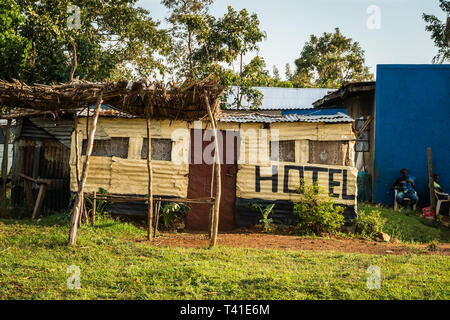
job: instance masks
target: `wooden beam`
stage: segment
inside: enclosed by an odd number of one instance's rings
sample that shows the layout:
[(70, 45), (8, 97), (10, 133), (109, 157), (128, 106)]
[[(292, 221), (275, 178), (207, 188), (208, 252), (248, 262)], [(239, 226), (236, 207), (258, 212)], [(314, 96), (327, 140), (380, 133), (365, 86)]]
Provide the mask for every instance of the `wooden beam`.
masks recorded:
[(432, 161), (432, 150), (431, 148), (427, 148), (428, 166), (429, 186), (430, 205), (432, 208), (434, 212), (436, 208), (435, 202), (434, 183), (434, 177)]
[(151, 149), (151, 126), (150, 113), (148, 109), (147, 111), (147, 158), (148, 180), (148, 229), (147, 238), (150, 242), (152, 239), (153, 215), (153, 200), (152, 185), (153, 179), (152, 172)]
[(33, 116), (49, 114), (54, 114), (57, 112), (53, 111), (30, 111), (28, 112), (15, 112), (8, 114), (2, 115), (1, 114), (0, 119), (15, 119), (23, 117)]
[[(213, 231), (214, 221), (214, 205), (212, 202), (210, 205), (209, 217), (208, 222), (209, 220), (208, 233), (208, 238), (211, 239)], [(214, 192), (213, 188), (214, 184), (215, 164), (215, 160), (212, 165), (211, 180), (210, 197), (213, 198), (214, 196)]]
[(76, 198), (73, 210), (68, 243), (70, 245), (74, 245), (76, 242), (77, 231), (78, 225), (78, 221), (81, 211), (82, 198), (85, 184), (87, 179), (87, 173), (89, 165), (90, 156), (92, 152), (94, 142), (94, 138), (97, 124), (101, 107), (103, 96), (103, 91), (101, 91), (97, 99), (96, 105), (96, 109), (90, 132), (87, 143), (86, 153), (86, 157), (81, 175), (80, 183), (78, 187)]
[(6, 127), (3, 133), (4, 133), (4, 144), (2, 164), (1, 171), (1, 198), (0, 198), (2, 210), (2, 217), (5, 218), (7, 217), (7, 205), (6, 201), (7, 201), (6, 193), (7, 176), (8, 158), (8, 154), (11, 124), (12, 120), (8, 118)]
[(94, 190), (93, 196), (92, 203), (93, 201), (92, 212), (92, 225), (94, 225), (95, 227), (96, 211), (96, 203), (97, 199), (96, 197), (96, 193)]
[(76, 114), (74, 114), (74, 134), (75, 154), (75, 158), (76, 164), (75, 162), (76, 173), (77, 189), (79, 185), (80, 184), (79, 159), (80, 154), (79, 149), (79, 140), (78, 123), (78, 119)]
[(40, 183), (39, 192), (37, 198), (32, 215), (32, 219), (36, 219), (38, 216), (42, 208), (44, 200), (47, 187), (47, 185), (46, 183), (42, 183), (41, 185)]
[[(208, 92), (206, 92), (205, 97), (205, 102), (207, 107), (208, 113), (212, 128), (213, 132), (215, 147), (214, 160), (216, 164), (215, 168), (216, 184), (216, 195), (214, 205), (212, 233), (210, 241), (210, 247), (214, 247), (217, 242), (218, 231), (219, 215), (220, 210), (221, 188), (221, 169), (218, 139), (217, 131), (214, 117), (212, 113), (210, 104), (208, 96)], [(219, 99), (214, 103), (220, 103)]]

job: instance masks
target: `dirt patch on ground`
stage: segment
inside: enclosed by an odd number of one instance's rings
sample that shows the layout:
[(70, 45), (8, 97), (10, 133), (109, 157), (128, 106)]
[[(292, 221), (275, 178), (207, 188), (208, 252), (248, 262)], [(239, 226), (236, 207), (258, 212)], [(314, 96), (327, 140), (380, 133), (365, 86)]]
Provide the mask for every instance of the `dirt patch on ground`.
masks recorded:
[[(370, 241), (358, 239), (334, 238), (329, 239), (323, 238), (314, 239), (302, 238), (296, 236), (248, 233), (220, 233), (218, 237), (218, 245), (245, 248), (251, 248), (295, 250), (334, 251), (338, 252), (359, 253), (386, 255), (403, 255), (411, 253), (419, 254), (450, 255), (450, 244), (438, 244), (437, 248), (429, 249), (427, 244), (414, 245), (408, 244), (399, 244)], [(164, 234), (155, 239), (152, 244), (158, 246), (187, 247), (208, 247), (209, 241), (204, 233), (179, 233), (177, 234)]]

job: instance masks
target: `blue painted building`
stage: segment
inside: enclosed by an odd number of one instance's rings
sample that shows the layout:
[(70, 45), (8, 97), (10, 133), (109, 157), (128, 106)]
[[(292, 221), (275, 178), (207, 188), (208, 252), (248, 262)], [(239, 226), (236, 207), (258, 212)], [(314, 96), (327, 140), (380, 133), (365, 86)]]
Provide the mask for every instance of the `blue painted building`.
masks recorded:
[(393, 204), (393, 193), (390, 189), (391, 184), (398, 175), (401, 168), (407, 168), (410, 174), (416, 177), (416, 186), (419, 196), (421, 205), (429, 205), (427, 153), (427, 147), (432, 147), (434, 172), (439, 174), (441, 184), (445, 190), (450, 191), (450, 65), (378, 65), (377, 70), (376, 96), (375, 135), (374, 166), (374, 202), (386, 204)]
[(344, 85), (338, 90), (313, 103), (316, 109), (332, 109), (336, 111), (343, 107), (347, 109), (347, 114), (355, 120), (355, 131), (357, 136), (355, 164), (358, 169), (368, 177), (369, 181), (359, 193), (367, 193), (361, 200), (393, 205), (394, 193), (390, 188), (393, 182), (400, 174), (400, 169), (405, 168), (416, 178), (416, 185), (422, 207), (429, 204), (427, 148), (432, 147), (434, 172), (439, 174), (441, 184), (446, 191), (450, 191), (450, 65), (378, 65), (376, 82), (357, 82)]

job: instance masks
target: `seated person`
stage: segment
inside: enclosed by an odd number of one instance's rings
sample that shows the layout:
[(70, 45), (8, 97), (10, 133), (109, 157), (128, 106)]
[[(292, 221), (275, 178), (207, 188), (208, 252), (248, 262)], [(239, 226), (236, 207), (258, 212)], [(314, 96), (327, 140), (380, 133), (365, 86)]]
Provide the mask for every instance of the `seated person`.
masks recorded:
[(439, 181), (439, 176), (438, 174), (434, 174), (434, 187), (435, 191), (437, 191), (441, 193), (445, 193), (444, 189), (440, 186)]
[[(437, 194), (437, 198), (440, 200), (449, 200), (450, 198), (449, 194), (446, 193), (444, 189), (440, 186), (439, 181), (439, 176), (438, 174), (434, 174), (434, 190), (441, 193), (445, 193), (443, 194)], [(449, 202), (444, 202), (441, 207), (439, 214), (443, 211), (442, 209), (450, 214)], [(447, 210), (445, 209), (443, 208), (447, 208)]]
[(396, 200), (399, 204), (404, 205), (406, 204), (405, 198), (410, 199), (410, 204), (413, 205), (418, 202), (418, 196), (415, 187), (414, 178), (407, 173), (407, 169), (401, 169), (400, 172), (401, 176), (397, 179), (395, 181), (391, 187), (391, 189), (397, 189), (398, 191), (396, 198)]

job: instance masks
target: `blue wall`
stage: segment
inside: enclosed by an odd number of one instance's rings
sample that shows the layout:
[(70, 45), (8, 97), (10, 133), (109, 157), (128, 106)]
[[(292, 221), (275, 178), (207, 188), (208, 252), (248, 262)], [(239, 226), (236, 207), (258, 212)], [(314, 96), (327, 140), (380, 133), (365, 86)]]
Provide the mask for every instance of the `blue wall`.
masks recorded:
[(399, 170), (404, 167), (408, 169), (410, 174), (416, 177), (416, 186), (419, 196), (421, 205), (429, 205), (427, 157), (427, 147), (432, 147), (434, 172), (439, 174), (441, 185), (446, 191), (450, 191), (450, 65), (378, 65), (377, 70), (376, 93), (376, 110), (375, 153), (374, 164), (375, 168), (374, 201), (378, 203), (393, 204), (393, 193), (390, 189), (391, 184), (399, 175)]
[(339, 112), (343, 113), (347, 115), (348, 113), (346, 108), (332, 108), (330, 109), (301, 109), (283, 110), (282, 113), (283, 115), (288, 114), (311, 115), (334, 115)]

